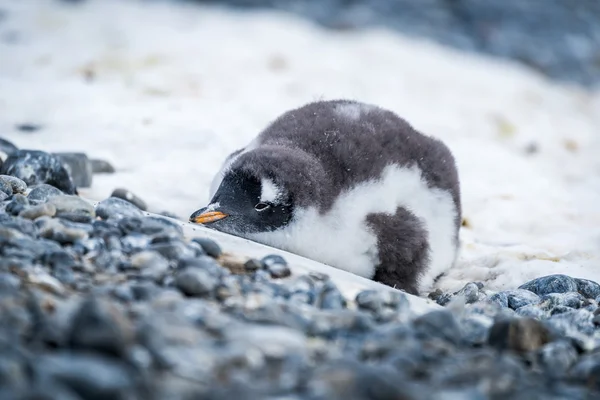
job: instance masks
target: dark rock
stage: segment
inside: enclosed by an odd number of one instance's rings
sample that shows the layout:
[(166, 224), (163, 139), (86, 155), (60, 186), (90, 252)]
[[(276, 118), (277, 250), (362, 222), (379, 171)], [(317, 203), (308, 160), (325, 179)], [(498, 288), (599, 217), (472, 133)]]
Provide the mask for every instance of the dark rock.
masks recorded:
[(38, 124), (28, 123), (24, 123), (20, 124), (17, 124), (15, 127), (17, 130), (26, 133), (32, 133), (37, 131), (41, 129), (43, 127), (42, 126)]
[(540, 301), (540, 306), (546, 309), (552, 309), (558, 306), (562, 306), (570, 308), (579, 308), (582, 306), (584, 298), (582, 295), (577, 292), (568, 292), (566, 293), (551, 293), (543, 296)]
[(23, 218), (33, 220), (43, 216), (53, 217), (56, 213), (56, 208), (53, 204), (43, 203), (37, 205), (28, 207), (19, 212), (19, 216)]
[(27, 184), (22, 180), (13, 176), (7, 175), (0, 175), (0, 191), (3, 191), (10, 196), (14, 193), (24, 194), (27, 188)]
[(59, 353), (48, 355), (39, 355), (33, 364), (33, 373), (37, 381), (58, 382), (66, 386), (76, 393), (83, 399), (95, 400), (114, 399), (124, 400), (134, 398), (135, 390), (135, 384), (132, 371), (125, 365), (119, 361), (97, 355)]
[(418, 336), (425, 338), (439, 338), (455, 345), (459, 345), (461, 338), (461, 330), (454, 316), (448, 311), (444, 309), (429, 312), (416, 318), (413, 322), (413, 326)]
[(560, 293), (573, 292), (577, 291), (577, 284), (574, 279), (566, 275), (556, 274), (534, 279), (520, 286), (519, 289), (523, 289), (528, 290), (540, 296), (552, 293)]
[(125, 354), (127, 343), (133, 332), (127, 332), (127, 323), (124, 317), (115, 306), (107, 301), (91, 297), (83, 301), (79, 309), (74, 316), (71, 327), (68, 341), (71, 348), (76, 349), (88, 350), (108, 355), (120, 357)]
[(223, 253), (220, 247), (214, 240), (207, 238), (199, 238), (197, 237), (192, 239), (192, 241), (196, 242), (202, 247), (206, 254), (214, 258), (218, 258)]
[(96, 214), (101, 218), (106, 220), (109, 219), (119, 219), (125, 217), (142, 217), (143, 213), (141, 210), (131, 203), (121, 199), (113, 197), (109, 197), (109, 198), (98, 203), (96, 207)]
[(169, 260), (175, 261), (184, 258), (190, 258), (195, 256), (194, 250), (189, 247), (183, 242), (179, 240), (173, 240), (166, 242), (156, 242), (149, 245), (148, 248), (150, 250), (156, 251)]
[(523, 317), (528, 317), (539, 320), (544, 319), (548, 316), (546, 312), (535, 305), (531, 304), (519, 308), (516, 310), (516, 314)]
[(143, 211), (147, 210), (147, 204), (139, 197), (130, 191), (126, 189), (121, 188), (117, 188), (112, 192), (111, 197), (114, 197), (122, 199), (131, 203), (141, 210)]
[(578, 334), (591, 335), (594, 333), (595, 327), (593, 320), (593, 313), (583, 309), (577, 310), (570, 310), (552, 315), (547, 322), (559, 332), (564, 335), (570, 336), (574, 333)]
[(287, 263), (284, 258), (278, 255), (266, 255), (261, 261), (261, 263), (266, 270), (270, 273), (271, 277), (277, 279), (289, 277), (291, 275), (291, 271)]
[(58, 153), (53, 153), (60, 161), (71, 177), (75, 186), (86, 188), (91, 187), (93, 174), (91, 162), (90, 161), (85, 153), (60, 152)]
[(91, 159), (90, 161), (92, 169), (93, 174), (99, 174), (104, 173), (111, 174), (115, 172), (116, 171), (114, 167), (107, 161), (99, 159)]
[(158, 282), (166, 275), (169, 270), (169, 264), (167, 260), (157, 252), (151, 251), (142, 251), (132, 256), (131, 261), (132, 266), (140, 270), (141, 276), (151, 278), (155, 281)]
[(62, 165), (58, 158), (42, 151), (30, 150), (18, 150), (10, 155), (6, 160), (0, 169), (0, 174), (11, 175), (16, 177), (24, 181), (29, 186), (45, 183), (53, 186), (68, 194), (76, 194), (76, 190), (72, 180), (67, 171)]
[(594, 299), (600, 296), (600, 284), (596, 283), (596, 282), (584, 279), (580, 279), (574, 278), (577, 286), (577, 291), (583, 296), (588, 299)]
[(495, 304), (499, 306), (504, 308), (508, 308), (508, 297), (506, 293), (504, 292), (498, 292), (488, 297), (487, 301), (492, 304)]
[(476, 346), (480, 346), (486, 343), (490, 329), (493, 324), (493, 320), (487, 316), (481, 315), (471, 315), (461, 320), (461, 328), (462, 336), (467, 343)]
[(341, 309), (346, 308), (347, 304), (346, 300), (335, 284), (330, 281), (326, 281), (323, 285), (322, 289), (318, 295), (316, 301), (316, 306), (322, 309), (337, 310)]
[(262, 264), (259, 260), (252, 258), (251, 258), (244, 263), (244, 270), (248, 273), (254, 273), (261, 269), (262, 268)]
[(504, 291), (507, 297), (508, 305), (511, 309), (515, 310), (527, 305), (532, 304), (536, 304), (540, 302), (540, 297), (534, 293), (528, 290), (522, 289), (518, 289), (514, 290)]
[(46, 184), (41, 184), (33, 187), (27, 197), (31, 201), (40, 203), (47, 202), (50, 198), (64, 194), (62, 191), (53, 186)]
[(11, 154), (19, 150), (18, 149), (12, 142), (11, 142), (5, 139), (1, 138), (0, 139), (0, 160), (3, 161)]
[(28, 198), (20, 194), (16, 194), (12, 196), (12, 200), (7, 204), (5, 208), (5, 212), (12, 215), (17, 215), (21, 212), (26, 209), (29, 204)]
[(382, 297), (378, 291), (372, 290), (366, 290), (358, 293), (355, 299), (357, 306), (361, 309), (370, 311), (375, 312), (379, 312), (382, 308), (384, 303)]
[(551, 340), (551, 334), (544, 324), (534, 319), (528, 318), (516, 318), (497, 321), (491, 328), (488, 339), (488, 344), (500, 350), (511, 350), (517, 353), (525, 353), (530, 351), (534, 351), (540, 348)]
[(540, 362), (551, 376), (554, 376), (566, 374), (570, 367), (575, 363), (578, 358), (578, 352), (569, 341), (562, 340), (546, 344), (539, 351), (539, 356)]
[(72, 225), (70, 226), (63, 221), (55, 219), (51, 219), (44, 222), (44, 225), (40, 226), (39, 231), (40, 236), (64, 244), (72, 244), (76, 242), (88, 238), (88, 232), (84, 229)]
[(467, 284), (462, 289), (458, 291), (455, 295), (464, 297), (466, 304), (471, 304), (479, 300), (480, 293), (479, 292), (479, 287), (475, 282), (471, 282)]
[(187, 296), (198, 297), (202, 297), (209, 296), (213, 293), (219, 281), (206, 271), (198, 268), (187, 268), (177, 273), (175, 283), (178, 289)]

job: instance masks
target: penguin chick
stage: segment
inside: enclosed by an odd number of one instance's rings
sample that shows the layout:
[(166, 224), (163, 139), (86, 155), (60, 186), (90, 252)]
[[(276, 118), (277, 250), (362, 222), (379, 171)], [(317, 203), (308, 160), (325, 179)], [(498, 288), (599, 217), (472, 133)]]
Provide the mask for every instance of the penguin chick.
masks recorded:
[(288, 251), (415, 294), (430, 290), (436, 278), (453, 265), (459, 248), (458, 234), (461, 220), (461, 202), (458, 176), (454, 158), (448, 148), (441, 142), (418, 132), (403, 119), (390, 111), (371, 105), (349, 100), (317, 101), (287, 112), (275, 120), (248, 145), (228, 156), (211, 186), (209, 205), (191, 214), (190, 221), (207, 225), (215, 229)]

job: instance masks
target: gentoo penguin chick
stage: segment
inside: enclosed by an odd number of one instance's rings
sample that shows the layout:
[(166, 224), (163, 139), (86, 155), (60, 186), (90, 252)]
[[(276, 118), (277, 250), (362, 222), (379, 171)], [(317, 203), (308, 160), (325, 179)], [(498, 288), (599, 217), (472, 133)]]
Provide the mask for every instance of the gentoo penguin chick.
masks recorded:
[(189, 221), (208, 225), (215, 229), (288, 251), (415, 294), (430, 290), (434, 280), (453, 264), (458, 250), (458, 235), (461, 218), (459, 181), (454, 159), (448, 148), (441, 142), (418, 132), (396, 114), (375, 106), (347, 100), (314, 102), (287, 112), (275, 120), (247, 146), (229, 155), (211, 185), (209, 205), (193, 213)]

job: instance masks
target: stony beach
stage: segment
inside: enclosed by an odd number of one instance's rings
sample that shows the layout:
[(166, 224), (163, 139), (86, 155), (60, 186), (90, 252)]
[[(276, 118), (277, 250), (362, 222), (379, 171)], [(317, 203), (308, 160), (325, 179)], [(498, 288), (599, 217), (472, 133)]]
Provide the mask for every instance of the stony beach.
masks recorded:
[(325, 273), (293, 274), (286, 260), (277, 254), (241, 262), (227, 261), (217, 241), (185, 237), (178, 220), (144, 213), (136, 196), (122, 189), (95, 205), (72, 192), (78, 164), (88, 172), (94, 168), (43, 151), (19, 150), (8, 141), (1, 141), (4, 161), (0, 169), (0, 378), (1, 399), (373, 399), (600, 399), (600, 284), (559, 274), (541, 277), (511, 290), (495, 292), (474, 281), (455, 293), (432, 292), (429, 297), (440, 305), (424, 313), (414, 313), (404, 292), (365, 290), (350, 299), (339, 288)]

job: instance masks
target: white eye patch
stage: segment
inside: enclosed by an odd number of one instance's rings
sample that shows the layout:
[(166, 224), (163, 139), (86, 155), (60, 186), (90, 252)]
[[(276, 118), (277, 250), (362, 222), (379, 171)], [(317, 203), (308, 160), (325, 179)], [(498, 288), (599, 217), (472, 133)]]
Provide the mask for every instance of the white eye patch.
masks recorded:
[(266, 178), (261, 178), (261, 191), (260, 202), (268, 202), (273, 203), (280, 198), (282, 194), (282, 190), (271, 180)]

